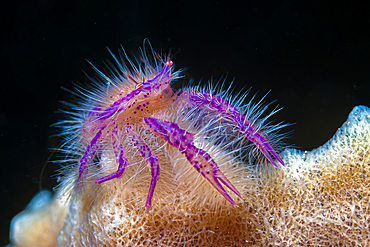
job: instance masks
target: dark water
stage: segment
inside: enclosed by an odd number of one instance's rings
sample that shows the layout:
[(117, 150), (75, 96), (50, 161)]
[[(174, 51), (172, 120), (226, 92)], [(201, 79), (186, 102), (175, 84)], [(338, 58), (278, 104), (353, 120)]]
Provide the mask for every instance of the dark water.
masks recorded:
[[(235, 78), (236, 92), (243, 87), (253, 87), (252, 92), (262, 96), (271, 90), (266, 101), (275, 100), (283, 109), (272, 120), (297, 123), (288, 130), (294, 130), (294, 136), (288, 141), (303, 150), (309, 150), (326, 142), (344, 122), (353, 107), (360, 104), (370, 106), (370, 59), (369, 10), (358, 1), (329, 3), (306, 1), (299, 1), (293, 4), (287, 1), (265, 3), (247, 2), (231, 4), (226, 1), (145, 1), (141, 3), (106, 3), (102, 1), (86, 1), (82, 3), (66, 3), (62, 1), (45, 1), (8, 3), (1, 7), (1, 70), (0, 99), (1, 205), (2, 213), (0, 245), (8, 244), (8, 231), (11, 218), (23, 209), (41, 187), (51, 189), (56, 183), (56, 178), (49, 178), (59, 166), (51, 164), (47, 166), (40, 185), (40, 172), (51, 154), (47, 149), (59, 146), (59, 138), (49, 138), (57, 131), (49, 126), (63, 116), (55, 113), (61, 106), (58, 100), (70, 100), (70, 95), (60, 87), (73, 88), (72, 81), (86, 81), (81, 69), (93, 73), (85, 59), (89, 60), (99, 67), (103, 66), (102, 60), (109, 57), (106, 46), (116, 52), (121, 43), (129, 53), (141, 46), (144, 38), (148, 38), (155, 50), (172, 50), (177, 68), (185, 67), (187, 76), (197, 82), (228, 75), (229, 81)], [(182, 87), (180, 82), (175, 87)]]

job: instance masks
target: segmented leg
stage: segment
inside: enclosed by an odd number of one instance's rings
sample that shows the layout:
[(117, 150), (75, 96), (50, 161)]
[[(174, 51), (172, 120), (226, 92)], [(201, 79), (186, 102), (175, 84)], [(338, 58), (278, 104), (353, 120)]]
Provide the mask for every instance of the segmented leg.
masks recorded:
[(131, 135), (133, 143), (139, 151), (145, 160), (151, 167), (151, 173), (152, 177), (150, 186), (146, 202), (146, 207), (148, 212), (151, 206), (151, 202), (156, 184), (158, 182), (160, 173), (159, 161), (158, 158), (143, 139), (139, 134), (135, 132), (131, 126), (129, 126), (124, 129)]
[(82, 177), (87, 174), (88, 170), (88, 166), (91, 162), (95, 155), (97, 150), (98, 142), (102, 134), (102, 132), (104, 128), (101, 128), (94, 137), (88, 146), (83, 157), (82, 157), (80, 161), (79, 174), (78, 181), (81, 181)]
[(193, 106), (206, 108), (211, 111), (216, 112), (223, 116), (224, 118), (233, 122), (248, 139), (256, 145), (263, 154), (275, 167), (279, 167), (275, 162), (271, 156), (271, 155), (281, 163), (281, 165), (286, 166), (282, 160), (271, 146), (254, 125), (234, 106), (227, 101), (217, 96), (205, 93), (199, 92), (184, 92), (182, 97), (187, 97), (190, 101)]
[(116, 178), (120, 179), (123, 175), (125, 170), (128, 164), (128, 161), (125, 153), (124, 150), (122, 142), (119, 139), (117, 128), (115, 128), (112, 132), (112, 142), (113, 148), (115, 155), (117, 165), (118, 163), (118, 168), (116, 172), (101, 177), (95, 180), (97, 184), (101, 184), (112, 179)]
[(169, 143), (171, 145), (179, 149), (180, 152), (184, 153), (189, 162), (193, 165), (195, 169), (213, 185), (217, 191), (225, 197), (231, 204), (235, 205), (235, 203), (222, 186), (219, 181), (219, 180), (232, 191), (241, 198), (241, 196), (239, 192), (219, 169), (216, 163), (207, 152), (194, 146), (193, 141), (194, 135), (182, 129), (175, 123), (165, 121), (153, 118), (145, 117), (144, 121), (152, 132)]

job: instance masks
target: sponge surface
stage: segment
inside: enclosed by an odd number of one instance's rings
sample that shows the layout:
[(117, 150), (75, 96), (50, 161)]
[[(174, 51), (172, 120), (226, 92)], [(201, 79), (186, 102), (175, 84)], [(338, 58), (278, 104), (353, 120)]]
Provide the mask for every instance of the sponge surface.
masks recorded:
[[(33, 246), (26, 243), (27, 236), (43, 225), (44, 235), (51, 235), (59, 246), (245, 246), (368, 246), (370, 241), (370, 109), (359, 105), (351, 113), (347, 121), (326, 144), (310, 152), (306, 152), (290, 149), (284, 151), (282, 157), (287, 167), (281, 170), (274, 169), (262, 172), (260, 176), (255, 176), (240, 168), (244, 165), (230, 158), (221, 169), (241, 193), (244, 201), (236, 199), (237, 206), (233, 206), (209, 186), (207, 182), (201, 179), (194, 169), (190, 169), (172, 148), (167, 149), (169, 163), (164, 164), (151, 210), (147, 213), (144, 206), (150, 178), (149, 170), (137, 165), (136, 176), (127, 176), (101, 185), (95, 185), (94, 181), (87, 183), (84, 189), (72, 191), (70, 204), (66, 203), (64, 207), (51, 202), (47, 207), (46, 214), (59, 215), (64, 222), (64, 227), (41, 218), (30, 229), (13, 230), (13, 244), (20, 246)], [(178, 162), (170, 169), (171, 159)], [(68, 215), (60, 213), (68, 207)], [(60, 233), (57, 239), (53, 235), (56, 231)], [(212, 153), (211, 147), (206, 150)]]

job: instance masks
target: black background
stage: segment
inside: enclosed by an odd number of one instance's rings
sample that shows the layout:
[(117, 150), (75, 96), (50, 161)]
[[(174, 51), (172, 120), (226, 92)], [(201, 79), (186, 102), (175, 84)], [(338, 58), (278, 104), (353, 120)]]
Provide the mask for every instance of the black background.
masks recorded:
[[(62, 106), (59, 100), (71, 100), (70, 95), (60, 87), (73, 88), (72, 81), (88, 82), (81, 70), (93, 73), (85, 58), (101, 68), (109, 55), (105, 47), (117, 52), (121, 43), (128, 52), (135, 51), (141, 47), (145, 38), (149, 39), (154, 49), (166, 51), (170, 49), (176, 54), (174, 61), (177, 68), (186, 68), (187, 80), (191, 78), (196, 82), (220, 77), (227, 74), (230, 82), (235, 77), (236, 88), (253, 87), (252, 92), (262, 96), (271, 90), (266, 100), (275, 100), (284, 109), (271, 119), (277, 122), (284, 121), (296, 124), (287, 130), (294, 130), (293, 138), (287, 140), (302, 150), (310, 150), (325, 143), (343, 123), (354, 106), (361, 104), (370, 106), (370, 60), (369, 9), (359, 1), (282, 1), (260, 2), (242, 1), (238, 2), (189, 0), (183, 1), (120, 1), (74, 1), (38, 0), (1, 4), (1, 62), (0, 111), (1, 225), (1, 245), (8, 243), (8, 231), (11, 218), (22, 210), (36, 193), (42, 188), (51, 189), (56, 183), (56, 178), (50, 178), (59, 166), (46, 163), (52, 153), (47, 149), (59, 146), (60, 139), (49, 137), (58, 131), (49, 126), (64, 117), (56, 111)], [(47, 164), (45, 172), (40, 176), (42, 167)]]

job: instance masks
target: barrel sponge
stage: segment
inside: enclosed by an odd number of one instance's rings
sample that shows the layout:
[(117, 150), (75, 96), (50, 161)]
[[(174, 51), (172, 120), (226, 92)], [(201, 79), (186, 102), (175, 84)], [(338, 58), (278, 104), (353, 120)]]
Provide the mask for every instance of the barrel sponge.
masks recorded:
[[(265, 196), (269, 195), (266, 205), (269, 209), (264, 216), (265, 222), (264, 243), (279, 244), (297, 246), (368, 246), (370, 242), (370, 108), (363, 106), (357, 106), (353, 110), (344, 124), (336, 133), (332, 139), (322, 146), (310, 152), (304, 152), (292, 149), (284, 150), (283, 159), (287, 166), (280, 178), (277, 176), (268, 181), (269, 186)], [(274, 180), (280, 185), (273, 186)], [(276, 195), (271, 193), (274, 189)]]
[[(228, 159), (221, 169), (241, 193), (244, 200), (236, 200), (237, 206), (231, 205), (201, 178), (174, 149), (168, 147), (161, 158), (161, 176), (154, 194), (153, 205), (148, 214), (144, 205), (151, 175), (143, 165), (136, 165), (137, 169), (128, 170), (128, 175), (101, 185), (95, 185), (93, 178), (81, 188), (68, 189), (68, 185), (74, 176), (66, 177), (56, 197), (44, 206), (42, 212), (28, 209), (21, 213), (24, 227), (17, 227), (20, 216), (16, 216), (11, 225), (11, 242), (16, 246), (121, 246), (282, 246), (365, 246), (370, 244), (370, 109), (364, 106), (358, 106), (353, 110), (344, 124), (326, 144), (312, 151), (304, 152), (293, 149), (286, 149), (281, 155), (287, 166), (282, 169), (267, 170), (257, 174), (242, 168), (244, 164), (225, 155), (219, 156)], [(204, 148), (212, 154), (218, 151), (207, 144)], [(102, 160), (108, 167), (111, 159)]]

